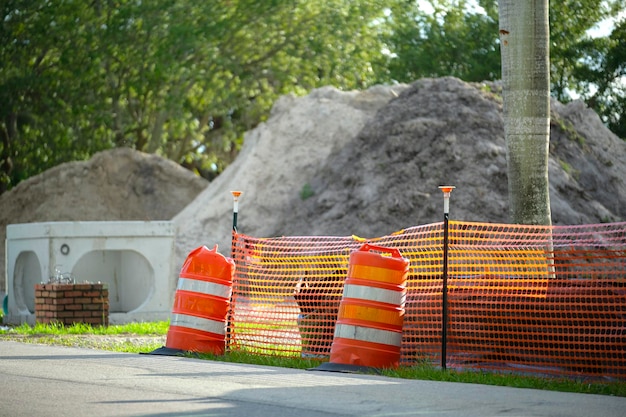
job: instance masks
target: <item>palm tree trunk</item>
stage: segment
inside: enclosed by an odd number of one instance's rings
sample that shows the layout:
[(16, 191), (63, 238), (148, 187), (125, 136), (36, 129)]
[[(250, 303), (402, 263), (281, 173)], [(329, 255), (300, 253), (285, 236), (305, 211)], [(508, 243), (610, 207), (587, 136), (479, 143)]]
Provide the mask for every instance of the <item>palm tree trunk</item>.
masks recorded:
[(504, 109), (503, 107), (505, 137), (507, 146), (508, 184), (511, 222), (519, 224), (551, 225), (551, 217), (549, 193), (548, 168), (550, 114), (549, 45), (548, 0), (499, 0), (499, 15)]

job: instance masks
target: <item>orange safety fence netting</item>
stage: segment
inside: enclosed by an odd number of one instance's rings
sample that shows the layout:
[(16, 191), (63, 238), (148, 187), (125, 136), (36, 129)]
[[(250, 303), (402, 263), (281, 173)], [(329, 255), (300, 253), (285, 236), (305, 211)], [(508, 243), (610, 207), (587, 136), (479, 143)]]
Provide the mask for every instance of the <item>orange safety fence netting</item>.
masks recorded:
[[(447, 367), (569, 376), (626, 378), (626, 223), (574, 226), (531, 226), (450, 221), (448, 255), (448, 304)], [(309, 236), (256, 238), (237, 233), (233, 234), (232, 256), (236, 264), (227, 341), (228, 348), (275, 355), (328, 357), (351, 254), (366, 242), (399, 250), (410, 262), (401, 349), (401, 364), (410, 365), (421, 361), (440, 362), (442, 349), (443, 222), (408, 228), (388, 236), (374, 238)]]

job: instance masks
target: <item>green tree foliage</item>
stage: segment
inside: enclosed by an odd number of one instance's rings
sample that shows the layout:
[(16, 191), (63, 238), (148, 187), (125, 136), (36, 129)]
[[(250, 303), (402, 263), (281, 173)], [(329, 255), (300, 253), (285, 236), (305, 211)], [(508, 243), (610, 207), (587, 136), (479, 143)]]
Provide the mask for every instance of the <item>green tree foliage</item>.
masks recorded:
[(498, 13), (494, 4), (484, 9), (485, 13), (475, 10), (468, 10), (468, 0), (431, 0), (426, 2), (420, 1), (406, 1), (394, 8), (389, 17), (393, 30), (386, 39), (390, 52), (389, 73), (390, 77), (401, 82), (408, 82), (424, 77), (453, 76), (469, 81), (491, 80), (500, 78), (500, 53), (497, 41)]
[(571, 99), (571, 92), (580, 92), (581, 84), (587, 84), (589, 80), (582, 80), (576, 76), (576, 68), (580, 62), (588, 60), (598, 52), (585, 47), (590, 42), (589, 30), (607, 18), (615, 18), (619, 12), (625, 10), (626, 4), (625, 0), (564, 0), (559, 2), (550, 2), (550, 25), (551, 47), (550, 53), (551, 67), (551, 85), (552, 95), (561, 101), (567, 101)]
[(590, 107), (596, 111), (611, 130), (622, 138), (626, 139), (626, 81), (626, 20), (621, 20), (616, 26), (609, 37), (603, 38), (588, 39), (580, 44), (582, 50), (588, 58), (579, 60), (573, 72), (573, 78), (578, 81), (573, 88), (580, 93)]
[(218, 173), (233, 159), (242, 141), (242, 134), (266, 118), (273, 102), (278, 96), (288, 93), (304, 94), (316, 86), (331, 85), (346, 89), (367, 87), (375, 81), (373, 63), (380, 55), (379, 24), (386, 2), (379, 0), (354, 1), (348, 0), (223, 0), (207, 2), (183, 0), (4, 0), (1, 4), (0, 38), (4, 46), (0, 54), (0, 149), (1, 191), (28, 177), (64, 161), (84, 159), (99, 150), (122, 146), (163, 155), (209, 177)]
[[(0, 7), (2, 18), (0, 25), (0, 40), (3, 46), (0, 51), (0, 193), (11, 184), (65, 160), (80, 156), (80, 149), (75, 149), (69, 135), (63, 133), (68, 129), (62, 125), (71, 111), (66, 104), (67, 97), (75, 93), (74, 86), (68, 82), (81, 67), (76, 66), (72, 69), (74, 57), (69, 50), (63, 51), (57, 47), (71, 37), (77, 30), (71, 18), (65, 18), (66, 14), (75, 15), (80, 11), (73, 11), (63, 2), (56, 8), (45, 2), (34, 3), (27, 0), (5, 0)], [(59, 15), (56, 20), (50, 10)]]
[[(305, 94), (315, 87), (330, 85), (343, 89), (364, 88), (378, 82), (411, 82), (424, 76), (455, 76), (468, 81), (496, 80), (501, 75), (497, 0), (430, 0), (428, 10), (420, 0), (217, 0), (213, 1), (167, 0), (0, 0), (0, 166), (0, 193), (24, 179), (65, 161), (86, 159), (99, 150), (124, 146), (165, 156), (211, 179), (233, 160), (243, 140), (243, 133), (267, 118), (275, 98), (288, 93)], [(581, 94), (616, 132), (623, 135), (624, 93), (619, 74), (624, 64), (624, 29), (616, 30), (611, 38), (590, 40), (586, 31), (600, 21), (624, 10), (625, 0), (568, 0), (550, 3), (552, 93), (565, 102), (570, 91)]]
[[(386, 37), (389, 53), (389, 77), (401, 82), (408, 82), (422, 77), (455, 76), (467, 81), (497, 80), (501, 78), (500, 49), (498, 34), (498, 5), (496, 0), (481, 0), (474, 2), (463, 0), (441, 0), (417, 1), (401, 2), (389, 17), (394, 29)], [(552, 95), (562, 102), (566, 102), (579, 95), (599, 113), (611, 130), (626, 139), (626, 122), (623, 118), (626, 93), (621, 79), (625, 64), (623, 23), (617, 26), (610, 38), (591, 39), (588, 31), (609, 18), (614, 18), (626, 9), (626, 2), (622, 0), (565, 0), (550, 2), (550, 74)]]

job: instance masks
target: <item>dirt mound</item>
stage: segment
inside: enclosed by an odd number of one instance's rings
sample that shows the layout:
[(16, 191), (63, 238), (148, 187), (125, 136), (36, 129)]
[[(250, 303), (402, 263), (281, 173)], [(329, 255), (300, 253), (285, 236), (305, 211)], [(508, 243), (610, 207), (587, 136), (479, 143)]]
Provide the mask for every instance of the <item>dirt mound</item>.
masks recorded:
[(178, 267), (182, 266), (185, 256), (198, 245), (206, 245), (211, 248), (217, 243), (221, 253), (228, 255), (230, 251), (233, 201), (230, 191), (239, 190), (243, 192), (240, 202), (239, 231), (255, 236), (271, 236), (281, 231), (284, 225), (284, 219), (292, 209), (292, 202), (308, 192), (309, 184), (325, 164), (326, 159), (346, 146), (379, 110), (408, 86), (398, 85), (391, 87), (377, 86), (364, 91), (342, 92), (330, 86), (315, 90), (305, 97), (283, 96), (275, 104), (268, 120), (246, 134), (243, 148), (235, 161), (191, 204), (182, 211), (173, 219), (177, 227), (176, 248)]
[[(501, 89), (498, 83), (469, 84), (454, 78), (421, 79), (394, 92), (400, 94), (389, 101), (378, 102), (365, 113), (354, 107), (363, 97), (363, 93), (340, 93), (329, 88), (314, 91), (304, 98), (282, 97), (268, 121), (247, 134), (244, 148), (237, 160), (192, 203), (174, 219), (179, 226), (177, 254), (180, 263), (191, 248), (201, 244), (219, 244), (221, 253), (229, 253), (232, 200), (229, 190), (243, 190), (239, 211), (239, 231), (253, 236), (322, 235), (377, 237), (407, 227), (441, 221), (443, 206), (439, 185), (449, 184), (457, 186), (451, 197), (451, 219), (487, 222), (509, 222), (507, 189), (506, 152), (502, 114)], [(626, 220), (626, 143), (610, 132), (595, 113), (579, 101), (565, 105), (553, 100), (549, 168), (553, 224), (588, 224)]]
[[(333, 154), (310, 180), (313, 196), (305, 201), (294, 197), (283, 215), (283, 224), (269, 234), (346, 235), (355, 234), (365, 237), (385, 235), (405, 227), (442, 221), (443, 200), (438, 185), (451, 184), (458, 188), (452, 193), (450, 217), (458, 220), (489, 222), (509, 222), (508, 210), (506, 149), (503, 126), (501, 99), (492, 93), (501, 93), (497, 84), (470, 85), (454, 78), (421, 79), (379, 111), (352, 141), (347, 142), (339, 152)], [(549, 171), (553, 223), (570, 225), (620, 221), (626, 219), (626, 143), (603, 126), (598, 116), (580, 101), (566, 105), (553, 101)]]
[[(456, 185), (451, 201), (450, 219), (487, 222), (508, 222), (506, 158), (501, 102), (498, 83), (469, 84), (453, 78), (422, 79), (411, 85), (378, 86), (365, 91), (342, 92), (330, 87), (315, 90), (305, 97), (284, 96), (277, 101), (268, 120), (246, 134), (244, 147), (234, 163), (210, 184), (164, 158), (121, 149), (99, 153), (89, 161), (64, 164), (20, 184), (11, 191), (0, 196), (0, 268), (3, 264), (5, 225), (26, 222), (86, 220), (173, 220), (176, 226), (176, 271), (187, 255), (196, 246), (219, 244), (220, 252), (229, 256), (232, 224), (232, 190), (244, 191), (239, 206), (239, 231), (254, 236), (307, 235), (358, 235), (369, 238), (388, 234), (402, 228), (442, 221), (442, 196), (437, 186), (444, 184)], [(626, 220), (626, 143), (610, 132), (596, 114), (579, 101), (564, 105), (553, 100), (549, 167), (553, 224), (588, 224)]]
[[(55, 221), (159, 220), (169, 220), (192, 201), (209, 183), (173, 162), (155, 155), (146, 154), (125, 148), (120, 148), (95, 154), (89, 161), (65, 163), (20, 183), (13, 189), (0, 196), (0, 266), (4, 272), (6, 224)], [(0, 292), (4, 291), (5, 282), (3, 278), (0, 282)]]

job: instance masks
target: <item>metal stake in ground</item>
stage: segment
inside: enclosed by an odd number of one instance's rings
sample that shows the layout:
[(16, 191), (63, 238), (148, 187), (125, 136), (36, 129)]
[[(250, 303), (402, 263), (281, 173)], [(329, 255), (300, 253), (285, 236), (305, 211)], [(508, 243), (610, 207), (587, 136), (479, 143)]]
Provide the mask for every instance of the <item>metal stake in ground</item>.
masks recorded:
[(443, 234), (443, 270), (442, 274), (443, 278), (442, 293), (442, 336), (441, 359), (441, 365), (444, 370), (446, 369), (447, 357), (447, 335), (448, 313), (447, 285), (448, 265), (448, 234), (449, 212), (449, 202), (451, 191), (456, 187), (452, 186), (440, 186), (439, 188), (442, 190), (444, 199), (444, 229)]
[[(238, 200), (242, 193), (241, 191), (231, 191), (233, 198), (233, 218), (231, 242), (231, 255), (232, 259), (236, 262), (237, 256), (235, 248), (235, 241), (237, 234), (237, 228), (238, 206)], [(230, 339), (231, 333), (232, 313), (229, 308), (226, 319), (226, 332), (225, 336), (226, 344), (226, 349), (230, 348), (228, 342)], [(232, 305), (232, 292), (231, 294), (229, 302)]]
[(237, 233), (237, 226), (238, 206), (238, 200), (242, 193), (241, 191), (231, 191), (231, 193), (233, 197), (233, 231)]

